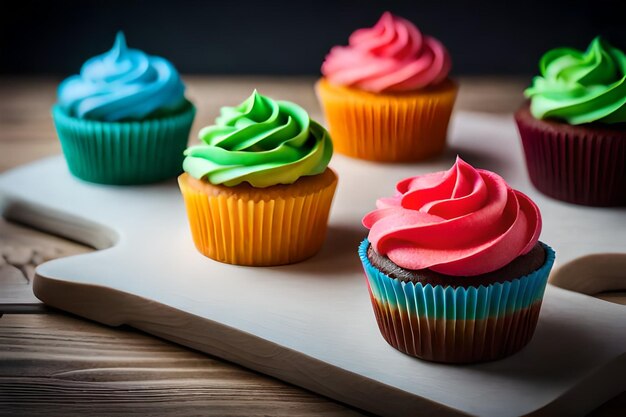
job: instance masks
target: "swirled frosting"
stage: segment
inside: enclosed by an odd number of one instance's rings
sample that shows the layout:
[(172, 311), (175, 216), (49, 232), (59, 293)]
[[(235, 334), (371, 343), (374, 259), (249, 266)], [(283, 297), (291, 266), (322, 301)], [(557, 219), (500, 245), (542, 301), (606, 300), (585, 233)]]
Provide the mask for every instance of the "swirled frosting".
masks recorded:
[(348, 86), (375, 93), (388, 92), (401, 92), (414, 90), (437, 84), (446, 79), (451, 67), (451, 61), (448, 51), (438, 40), (422, 34), (417, 27), (407, 20), (393, 15), (386, 11), (374, 27), (356, 30), (349, 38), (349, 45), (333, 47), (323, 63), (321, 71), (328, 81), (334, 84)]
[(58, 103), (69, 115), (80, 118), (103, 121), (138, 120), (178, 110), (186, 103), (184, 95), (185, 87), (177, 71), (170, 62), (160, 57), (150, 56), (139, 50), (127, 48), (123, 33), (119, 31), (112, 49), (108, 52), (90, 59), (83, 65), (79, 75), (71, 76), (62, 82), (58, 90)]
[(233, 186), (246, 182), (255, 187), (266, 187), (278, 184), (291, 184), (301, 177), (320, 174), (326, 169), (333, 152), (332, 143), (328, 132), (316, 122), (311, 120), (305, 110), (296, 104), (285, 101), (276, 101), (261, 95), (256, 91), (238, 107), (222, 107), (220, 116), (216, 118), (215, 124), (204, 128), (199, 132), (199, 138), (204, 144), (188, 148), (185, 152), (184, 170), (192, 176), (198, 179), (204, 178), (211, 183)]
[(509, 187), (503, 178), (490, 171), (475, 169), (458, 157), (451, 170), (407, 178), (397, 183), (397, 192), (394, 197), (378, 199), (377, 209), (367, 214), (363, 219), (364, 226), (370, 229), (368, 238), (378, 254), (384, 255), (398, 265), (406, 269), (417, 270), (426, 268), (439, 273), (456, 276), (472, 276), (494, 271), (506, 265), (519, 256), (528, 253), (537, 243), (541, 229), (541, 216), (538, 208), (526, 195)]
[(525, 91), (525, 95), (531, 99), (531, 113), (537, 119), (554, 118), (564, 120), (570, 124), (575, 125), (593, 122), (612, 123), (626, 122), (626, 55), (620, 50), (613, 47), (600, 37), (596, 37), (585, 52), (570, 48), (559, 48), (551, 50), (542, 56), (539, 66), (541, 75), (534, 78), (532, 86)]

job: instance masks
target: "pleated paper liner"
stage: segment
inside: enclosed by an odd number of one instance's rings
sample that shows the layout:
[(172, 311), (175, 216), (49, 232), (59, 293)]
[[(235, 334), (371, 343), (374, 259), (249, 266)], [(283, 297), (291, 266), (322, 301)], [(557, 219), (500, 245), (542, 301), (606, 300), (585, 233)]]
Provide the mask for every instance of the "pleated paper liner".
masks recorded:
[(458, 89), (457, 85), (450, 79), (438, 86), (410, 93), (384, 94), (374, 94), (347, 87), (335, 86), (323, 78), (316, 85), (316, 90), (323, 109), (335, 149), (339, 153), (361, 159), (384, 162), (419, 161), (439, 154), (445, 149), (448, 125)]
[(555, 259), (555, 253), (549, 246), (542, 244), (546, 252), (546, 261), (540, 269), (522, 277), (503, 282), (477, 286), (456, 287), (405, 282), (389, 277), (372, 265), (367, 256), (368, 239), (360, 244), (359, 253), (367, 278), (369, 291), (376, 319), (382, 335), (389, 344), (406, 354), (427, 360), (446, 363), (474, 363), (499, 359), (515, 353), (530, 341), (536, 326), (548, 276)]
[(197, 249), (207, 257), (225, 263), (252, 266), (268, 266), (294, 263), (309, 258), (319, 251), (325, 239), (329, 213), (338, 178), (330, 168), (323, 173), (313, 176), (302, 177), (290, 185), (278, 185), (266, 188), (255, 188), (245, 183), (232, 187), (211, 184), (206, 181), (198, 180), (185, 173), (179, 177), (179, 183), (185, 202), (193, 239)]
[(575, 126), (563, 122), (534, 119), (527, 104), (514, 115), (523, 145), (529, 176), (534, 186), (543, 193), (556, 199), (570, 203), (593, 206), (626, 206), (626, 126), (592, 124)]
[(58, 106), (53, 106), (52, 113), (54, 122), (70, 172), (75, 176), (83, 180), (96, 183), (120, 185), (142, 184), (156, 182), (175, 177), (182, 171), (183, 152), (187, 145), (190, 130), (195, 114), (195, 107), (189, 103), (181, 112), (168, 116), (141, 121), (119, 122), (102, 122), (75, 118), (68, 115)]

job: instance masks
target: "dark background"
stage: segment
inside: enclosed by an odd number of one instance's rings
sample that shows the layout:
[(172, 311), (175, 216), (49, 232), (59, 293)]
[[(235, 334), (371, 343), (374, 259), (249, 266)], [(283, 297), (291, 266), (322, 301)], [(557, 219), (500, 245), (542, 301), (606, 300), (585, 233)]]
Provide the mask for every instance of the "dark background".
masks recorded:
[(248, 1), (163, 1), (43, 1), (24, 0), (17, 2), (0, 1), (0, 73), (50, 74), (65, 75), (77, 73), (84, 60), (111, 48), (116, 30), (124, 29), (130, 46), (170, 59), (182, 73), (239, 74), (318, 74), (322, 60), (331, 46), (346, 43), (349, 35), (355, 29), (373, 25), (383, 11), (388, 10), (411, 20), (424, 32), (440, 39), (451, 51), (454, 74), (533, 74), (541, 53), (551, 48), (565, 45), (584, 49), (593, 37), (600, 34), (619, 47), (626, 48), (626, 0), (549, 1), (517, 0), (462, 1), (458, 0), (366, 1), (351, 0), (333, 1)]

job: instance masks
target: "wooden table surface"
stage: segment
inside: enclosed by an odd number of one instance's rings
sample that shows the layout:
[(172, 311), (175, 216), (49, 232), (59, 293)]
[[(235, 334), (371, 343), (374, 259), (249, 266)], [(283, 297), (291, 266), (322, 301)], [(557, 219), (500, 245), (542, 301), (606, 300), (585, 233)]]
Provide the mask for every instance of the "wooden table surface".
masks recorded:
[[(87, 247), (0, 219), (0, 416), (17, 415), (63, 416), (81, 414), (97, 416), (122, 415), (149, 415), (180, 416), (195, 415), (308, 416), (319, 415), (342, 416), (363, 415), (359, 411), (307, 391), (229, 363), (127, 328), (110, 328), (47, 308), (33, 296), (30, 286), (35, 266), (49, 259), (90, 251)], [(50, 112), (59, 78), (11, 78), (0, 78), (0, 172), (61, 151), (52, 123)], [(196, 104), (198, 111), (192, 131), (193, 141), (200, 127), (211, 122), (222, 105), (232, 105), (244, 100), (255, 87), (266, 95), (299, 103), (317, 119), (322, 117), (312, 88), (314, 78), (224, 77), (185, 76), (188, 87), (188, 97)], [(521, 93), (528, 80), (516, 78), (460, 78), (461, 88), (456, 109), (501, 113), (510, 113), (522, 103)], [(594, 416), (626, 415), (626, 392), (593, 411)]]

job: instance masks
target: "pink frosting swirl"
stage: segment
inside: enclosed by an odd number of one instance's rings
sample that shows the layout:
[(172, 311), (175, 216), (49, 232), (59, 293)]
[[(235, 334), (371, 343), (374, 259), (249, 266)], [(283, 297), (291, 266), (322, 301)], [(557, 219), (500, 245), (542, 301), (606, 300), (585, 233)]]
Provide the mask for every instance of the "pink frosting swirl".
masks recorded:
[(536, 244), (540, 235), (542, 222), (538, 206), (525, 195), (509, 187), (502, 177), (489, 171), (476, 169), (458, 157), (451, 170), (407, 178), (398, 183), (396, 196), (377, 200), (377, 209), (367, 214), (363, 219), (364, 226), (370, 229), (368, 238), (376, 252), (387, 257), (402, 268), (415, 270), (428, 268), (433, 271), (453, 276), (471, 276), (491, 272), (504, 266), (519, 256), (528, 253)]
[(414, 90), (439, 83), (447, 77), (451, 67), (451, 61), (448, 51), (438, 40), (422, 34), (416, 26), (407, 20), (393, 15), (386, 11), (374, 27), (356, 30), (349, 38), (349, 46), (339, 46), (333, 47), (323, 63), (321, 70), (323, 74), (330, 82), (338, 85), (351, 86), (367, 91), (378, 93), (383, 92), (400, 92)]

